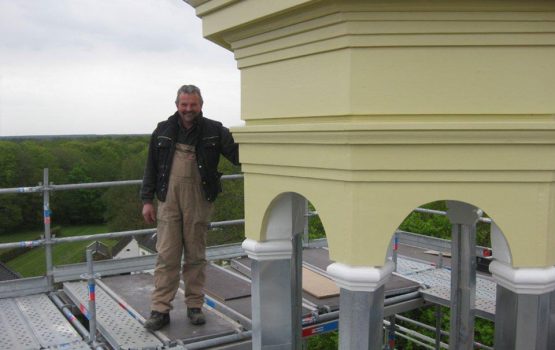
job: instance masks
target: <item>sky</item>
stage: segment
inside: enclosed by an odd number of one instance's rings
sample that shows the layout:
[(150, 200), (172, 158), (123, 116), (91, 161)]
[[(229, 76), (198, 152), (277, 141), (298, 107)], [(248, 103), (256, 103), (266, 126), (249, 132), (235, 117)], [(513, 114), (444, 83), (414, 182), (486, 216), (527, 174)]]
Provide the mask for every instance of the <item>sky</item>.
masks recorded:
[(32, 1), (0, 0), (0, 136), (99, 134), (150, 134), (157, 123), (174, 113), (176, 92), (182, 84), (195, 84), (201, 89), (204, 101), (203, 111), (205, 116), (219, 120), (228, 127), (242, 125), (240, 118), (240, 82), (239, 73), (232, 53), (202, 37), (201, 20), (195, 16), (194, 9), (182, 0), (38, 0)]

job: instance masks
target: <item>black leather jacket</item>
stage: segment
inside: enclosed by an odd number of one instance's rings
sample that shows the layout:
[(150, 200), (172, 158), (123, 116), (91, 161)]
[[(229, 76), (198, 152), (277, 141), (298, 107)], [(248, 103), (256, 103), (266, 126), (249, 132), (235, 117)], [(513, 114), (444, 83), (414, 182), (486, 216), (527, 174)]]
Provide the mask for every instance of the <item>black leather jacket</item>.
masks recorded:
[[(220, 154), (224, 156), (234, 164), (239, 166), (238, 153), (238, 147), (228, 129), (219, 122), (206, 118), (202, 114), (198, 117), (199, 137), (196, 147), (196, 157), (205, 197), (209, 201), (214, 201), (221, 190), (220, 178), (222, 174), (218, 170)], [(165, 201), (168, 188), (169, 177), (179, 128), (178, 120), (179, 116), (177, 112), (165, 121), (159, 123), (151, 137), (141, 191), (141, 198), (144, 203), (152, 202), (155, 194), (159, 201)]]

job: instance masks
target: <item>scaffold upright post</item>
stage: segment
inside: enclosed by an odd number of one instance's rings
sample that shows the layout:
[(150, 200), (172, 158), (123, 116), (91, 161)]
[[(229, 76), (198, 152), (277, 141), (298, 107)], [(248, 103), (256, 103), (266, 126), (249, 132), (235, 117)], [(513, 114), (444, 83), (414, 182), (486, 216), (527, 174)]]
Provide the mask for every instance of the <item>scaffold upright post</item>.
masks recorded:
[(307, 245), (309, 242), (309, 224), (311, 215), (309, 207), (309, 201), (306, 199), (304, 199), (304, 217), (305, 217), (303, 233), (303, 243)]
[[(441, 305), (436, 305), (435, 308), (436, 327), (435, 334), (435, 350), (440, 350), (441, 348), (441, 336), (442, 331), (441, 324), (442, 314)], [(438, 255), (438, 259), (437, 268), (439, 269), (443, 268), (443, 252), (440, 251)]]
[(548, 344), (555, 344), (555, 291), (554, 291), (550, 293), (550, 307), (549, 318), (548, 337)]
[(393, 262), (388, 260), (383, 266), (375, 267), (353, 266), (337, 262), (330, 264), (327, 268), (327, 272), (336, 283), (340, 289), (339, 339), (339, 350), (345, 350), (356, 349), (365, 350), (383, 349), (384, 284), (394, 270)]
[(45, 256), (46, 268), (46, 274), (48, 286), (49, 290), (53, 291), (53, 267), (52, 250), (51, 223), (51, 215), (49, 199), (50, 195), (49, 168), (44, 168), (43, 171), (43, 209), (44, 231)]
[(396, 315), (393, 315), (388, 318), (389, 324), (387, 328), (387, 342), (386, 342), (388, 350), (395, 350), (395, 337), (396, 319)]
[(302, 350), (302, 260), (303, 238), (303, 233), (298, 233), (293, 235), (292, 240), (292, 261), (291, 266), (292, 270), (291, 274), (292, 280), (291, 284), (292, 302), (292, 316), (293, 318), (292, 323), (293, 349), (298, 350)]
[(246, 239), (241, 246), (252, 260), (251, 266), (252, 280), (251, 288), (252, 318), (252, 349), (270, 349), (283, 350), (292, 348), (294, 341), (292, 331), (293, 316), (292, 312), (291, 273), (293, 271), (291, 259), (293, 254), (291, 240), (279, 240), (260, 242), (249, 239)]
[(451, 285), (451, 311), (449, 344), (451, 350), (473, 350), (476, 283), (476, 255), (475, 251), (476, 239), (476, 224), (481, 216), (481, 211), (473, 206), (466, 203), (455, 201), (448, 201), (448, 208), (447, 215), (452, 225), (452, 236)]
[(95, 282), (95, 278), (93, 266), (93, 255), (91, 249), (87, 249), (86, 256), (88, 272), (86, 276), (87, 277), (88, 291), (89, 301), (88, 299), (88, 304), (89, 338), (89, 342), (93, 347), (96, 343), (96, 332), (97, 328), (96, 321), (96, 301)]
[[(495, 336), (494, 343), (496, 349), (519, 350), (549, 350), (553, 348), (554, 333), (553, 323), (555, 319), (555, 307), (552, 302), (555, 291), (555, 266), (534, 268), (513, 267), (510, 263), (494, 258), (490, 265), (490, 272), (497, 283), (496, 294), (495, 329)], [(494, 245), (494, 255), (497, 247)]]

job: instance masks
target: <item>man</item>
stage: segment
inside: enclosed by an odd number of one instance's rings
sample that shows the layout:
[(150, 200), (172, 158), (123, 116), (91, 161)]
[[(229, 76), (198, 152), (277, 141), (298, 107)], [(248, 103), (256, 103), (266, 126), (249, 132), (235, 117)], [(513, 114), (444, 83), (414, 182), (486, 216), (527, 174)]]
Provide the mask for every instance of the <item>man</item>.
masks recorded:
[[(155, 289), (152, 294), (151, 314), (144, 327), (150, 331), (158, 330), (170, 322), (169, 312), (172, 308), (172, 303), (179, 285), (179, 277), (182, 252), (186, 256), (182, 272), (185, 287), (185, 301), (187, 308), (187, 316), (193, 325), (200, 325), (206, 323), (202, 308), (204, 301), (203, 289), (205, 278), (204, 274), (206, 235), (214, 201), (221, 190), (220, 178), (222, 174), (217, 171), (220, 154), (238, 166), (238, 147), (228, 129), (219, 122), (205, 118), (202, 114), (203, 101), (200, 90), (195, 85), (184, 85), (178, 90), (176, 100), (177, 112), (165, 121), (160, 122), (151, 137), (141, 191), (143, 206), (142, 214), (147, 223), (157, 222), (157, 247), (158, 255), (154, 276)], [(153, 204), (155, 193), (158, 200), (157, 216)]]

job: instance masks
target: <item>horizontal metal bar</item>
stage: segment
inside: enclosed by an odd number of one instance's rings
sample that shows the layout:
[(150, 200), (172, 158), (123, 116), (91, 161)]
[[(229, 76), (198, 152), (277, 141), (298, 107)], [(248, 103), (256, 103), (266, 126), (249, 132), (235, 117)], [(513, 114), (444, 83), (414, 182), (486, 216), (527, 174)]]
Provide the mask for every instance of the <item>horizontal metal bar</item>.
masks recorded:
[(229, 175), (223, 175), (221, 178), (222, 181), (230, 180), (243, 179), (244, 177), (244, 175), (242, 174), (231, 174)]
[(418, 291), (414, 292), (412, 292), (392, 297), (386, 298), (384, 300), (384, 306), (386, 306), (406, 301), (414, 299), (417, 299), (421, 297), (421, 293)]
[[(102, 276), (116, 275), (117, 274), (135, 272), (153, 269), (155, 266), (157, 254), (128, 258), (95, 261), (95, 272), (97, 272)], [(54, 282), (62, 282), (80, 279), (81, 275), (87, 272), (87, 267), (86, 263), (73, 264), (54, 266)], [(206, 251), (207, 260), (227, 259), (246, 255), (240, 244), (225, 245), (208, 247)]]
[[(62, 190), (88, 189), (96, 188), (111, 187), (119, 186), (138, 185), (142, 185), (142, 180), (125, 180), (121, 181), (97, 182), (90, 183), (68, 184), (62, 184), (58, 185), (52, 184), (48, 188), (55, 191)], [(245, 176), (242, 174), (234, 174), (230, 175), (225, 175), (221, 177), (221, 181), (241, 179)]]
[[(102, 276), (107, 276), (153, 269), (155, 265), (157, 254), (136, 257), (119, 259), (115, 259), (95, 261), (94, 265), (95, 273), (98, 273)], [(54, 266), (54, 282), (62, 282), (75, 280), (79, 280), (82, 274), (87, 273), (87, 263), (80, 263), (76, 264)]]
[(4, 281), (0, 281), (0, 298), (4, 298), (36, 294), (48, 292), (49, 290), (47, 279), (46, 277), (32, 277), (30, 278), (24, 278)]
[(0, 244), (0, 250), (4, 249), (25, 248), (29, 248), (36, 247), (44, 245), (45, 240), (43, 239), (39, 239), (41, 240), (25, 241), (18, 242), (4, 243)]
[(315, 239), (311, 240), (306, 244), (304, 244), (304, 247), (307, 248), (321, 248), (328, 247), (327, 239), (325, 238), (321, 238), (319, 239)]
[[(130, 236), (152, 234), (156, 233), (156, 229), (144, 229), (140, 230), (136, 230), (116, 232), (101, 233), (89, 235), (54, 238), (51, 239), (52, 244), (55, 244), (67, 242), (74, 242), (96, 240), (114, 238), (118, 238)], [(29, 241), (13, 242), (0, 244), (0, 249), (9, 249), (25, 247), (35, 247), (44, 245), (46, 241), (42, 240)], [(210, 228), (239, 225), (244, 225), (244, 219), (237, 220), (232, 220), (216, 222), (209, 223)]]
[(24, 187), (10, 188), (6, 188), (0, 189), (0, 194), (22, 193), (31, 193), (42, 192), (43, 190), (43, 186), (36, 186), (34, 187)]
[[(425, 213), (429, 214), (445, 216), (447, 215), (445, 211), (434, 210), (430, 209), (422, 208), (417, 208), (412, 211), (416, 212)], [(491, 223), (493, 221), (489, 218), (480, 217), (479, 220), (481, 222), (487, 223)]]
[[(416, 338), (430, 343), (435, 344), (435, 339), (419, 333), (418, 332), (396, 324), (395, 327), (397, 331)], [(448, 349), (448, 344), (441, 342), (441, 347)], [(387, 320), (383, 320), (385, 326), (390, 326), (390, 322)]]
[(411, 299), (384, 306), (384, 317), (388, 317), (397, 314), (421, 308), (425, 306), (430, 305), (421, 297)]
[(122, 181), (98, 182), (88, 183), (68, 184), (64, 184), (58, 185), (52, 184), (48, 187), (55, 191), (63, 190), (86, 189), (96, 188), (111, 187), (133, 185), (138, 185), (142, 184), (142, 180), (124, 180)]
[(398, 332), (396, 332), (395, 335), (405, 339), (427, 349), (434, 350), (434, 347), (430, 345), (424, 343), (420, 341), (402, 333)]
[[(420, 322), (400, 315), (395, 315), (396, 318), (401, 321), (406, 322), (425, 329), (436, 332), (436, 328), (435, 326), (431, 326)], [(477, 348), (488, 350), (493, 350), (493, 348), (477, 342), (474, 342), (474, 347)], [(449, 332), (442, 330), (441, 329), (441, 334), (445, 336), (449, 336)]]
[[(134, 185), (141, 185), (143, 180), (126, 180), (118, 181), (96, 182), (89, 183), (67, 184), (51, 184), (48, 186), (42, 186), (7, 188), (0, 189), (0, 194), (31, 193), (42, 192), (46, 190), (49, 191), (72, 190), (83, 189), (89, 189), (110, 187)], [(220, 178), (223, 181), (241, 179), (245, 178), (243, 174), (232, 174), (230, 175), (224, 175)]]
[(209, 260), (228, 259), (247, 255), (241, 246), (241, 242), (236, 244), (221, 245), (215, 246), (211, 246), (206, 248), (206, 259)]
[[(397, 230), (396, 234), (399, 239), (399, 243), (407, 245), (431, 250), (435, 250), (441, 252), (451, 252), (451, 240), (448, 240), (435, 237), (427, 236), (415, 233), (405, 231)], [(487, 257), (491, 256), (491, 248), (480, 246), (475, 246), (476, 257)]]
[(152, 234), (156, 232), (156, 229), (144, 229), (138, 230), (116, 232), (102, 233), (89, 235), (77, 236), (66, 237), (56, 238), (52, 238), (52, 242), (56, 244), (58, 243), (83, 241), (104, 239), (111, 238), (117, 238), (138, 235)]
[(209, 229), (215, 228), (218, 227), (232, 226), (239, 225), (244, 225), (245, 221), (244, 219), (238, 219), (236, 220), (229, 220), (225, 221), (213, 222), (209, 223)]
[(223, 336), (218, 338), (210, 339), (190, 344), (186, 344), (185, 348), (189, 350), (198, 349), (204, 349), (211, 348), (240, 341), (243, 341), (251, 338), (252, 334), (252, 331), (244, 331), (246, 332), (235, 333), (237, 334)]

